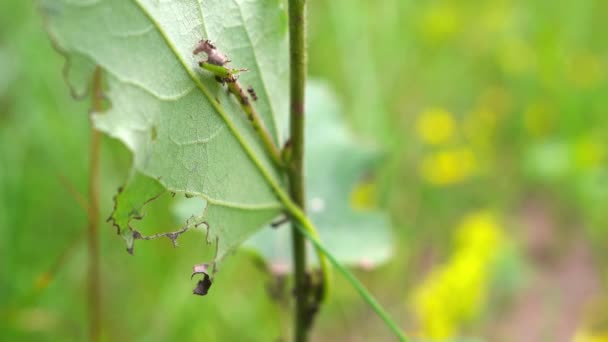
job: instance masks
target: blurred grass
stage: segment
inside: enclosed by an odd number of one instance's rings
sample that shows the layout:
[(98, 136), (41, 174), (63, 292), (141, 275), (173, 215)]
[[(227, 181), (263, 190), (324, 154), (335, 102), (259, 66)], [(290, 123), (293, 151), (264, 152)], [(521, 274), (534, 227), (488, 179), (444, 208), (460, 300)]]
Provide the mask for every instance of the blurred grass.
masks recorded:
[[(398, 238), (395, 259), (378, 270), (357, 274), (386, 307), (410, 332), (415, 330), (410, 293), (425, 280), (418, 275), (450, 258), (453, 231), (466, 213), (489, 209), (503, 216), (505, 231), (522, 253), (519, 217), (529, 198), (540, 198), (558, 214), (559, 234), (580, 235), (592, 246), (599, 266), (597, 272), (606, 277), (608, 176), (606, 150), (608, 143), (608, 23), (603, 19), (608, 10), (607, 1), (509, 1), (360, 1), (310, 1), (310, 73), (331, 81), (340, 96), (349, 122), (362, 139), (374, 141), (389, 152), (389, 158), (376, 175), (380, 204), (390, 210)], [(65, 183), (86, 194), (88, 103), (72, 101), (62, 78), (63, 59), (53, 51), (32, 2), (11, 0), (0, 2), (0, 329), (3, 340), (82, 340), (86, 337), (85, 282), (86, 253), (82, 237), (87, 217)], [(196, 298), (189, 294), (194, 283), (186, 279), (192, 263), (204, 259), (201, 236), (186, 235), (179, 249), (173, 249), (167, 240), (137, 244), (135, 258), (128, 255), (112, 227), (103, 225), (102, 234), (104, 336), (109, 340), (176, 340), (259, 341), (278, 340), (290, 326), (289, 311), (266, 297), (266, 278), (249, 256), (239, 252), (227, 264), (206, 298)], [(318, 318), (315, 340), (387, 340), (387, 332), (344, 281), (338, 277), (334, 299)], [(127, 172), (130, 155), (117, 143), (105, 138), (102, 159), (102, 215), (111, 212), (111, 197)], [(490, 297), (478, 308), (489, 316), (464, 322), (461, 330), (474, 337), (488, 333), (485, 325), (496, 313)], [(500, 268), (498, 279), (517, 277), (523, 267), (513, 258)], [(173, 217), (157, 214), (149, 218), (159, 228), (176, 224)], [(67, 256), (48, 282), (43, 278), (62, 254)], [(447, 118), (449, 129), (431, 114), (438, 112)], [(463, 169), (463, 155), (472, 162)], [(430, 138), (420, 131), (427, 124)]]

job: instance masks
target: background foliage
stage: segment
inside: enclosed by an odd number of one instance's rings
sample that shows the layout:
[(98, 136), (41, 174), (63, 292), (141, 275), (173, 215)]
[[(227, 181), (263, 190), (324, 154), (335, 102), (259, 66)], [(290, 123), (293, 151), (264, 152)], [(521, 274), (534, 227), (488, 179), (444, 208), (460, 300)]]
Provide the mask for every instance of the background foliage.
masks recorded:
[[(608, 197), (606, 155), (608, 124), (608, 43), (603, 34), (608, 28), (603, 16), (608, 10), (606, 1), (438, 1), (422, 2), (393, 0), (358, 2), (338, 0), (310, 2), (310, 74), (328, 80), (343, 104), (344, 116), (361, 141), (374, 143), (386, 153), (383, 162), (352, 195), (352, 205), (387, 207), (394, 227), (394, 259), (375, 270), (358, 274), (410, 334), (426, 340), (463, 338), (496, 341), (570, 340), (575, 333), (581, 342), (606, 334), (606, 243), (608, 236), (605, 208)], [(53, 51), (33, 3), (9, 0), (0, 3), (0, 328), (4, 339), (79, 340), (86, 338), (85, 291), (86, 258), (84, 236), (86, 214), (80, 194), (86, 193), (88, 102), (73, 102), (61, 76), (62, 58)], [(199, 239), (186, 237), (177, 250), (164, 240), (138, 244), (137, 257), (130, 257), (110, 226), (101, 233), (105, 336), (113, 340), (267, 340), (286, 335), (289, 313), (283, 302), (268, 301), (269, 278), (246, 252), (238, 252), (223, 268), (209, 297), (193, 298), (183, 273), (200, 257)], [(388, 340), (387, 332), (356, 294), (338, 277), (333, 299), (318, 318), (315, 340)], [(125, 178), (131, 156), (118, 142), (105, 138), (102, 157), (102, 214), (110, 214), (112, 195)], [(152, 213), (157, 226), (173, 226), (178, 218)]]

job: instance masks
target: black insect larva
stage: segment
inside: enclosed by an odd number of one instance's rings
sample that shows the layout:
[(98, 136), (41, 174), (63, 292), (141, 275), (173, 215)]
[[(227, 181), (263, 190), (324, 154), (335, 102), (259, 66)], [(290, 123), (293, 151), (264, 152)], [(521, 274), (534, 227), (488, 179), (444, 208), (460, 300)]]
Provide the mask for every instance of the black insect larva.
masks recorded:
[(252, 87), (253, 86), (248, 86), (247, 90), (249, 94), (254, 101), (257, 101), (258, 98), (257, 95), (255, 91)]

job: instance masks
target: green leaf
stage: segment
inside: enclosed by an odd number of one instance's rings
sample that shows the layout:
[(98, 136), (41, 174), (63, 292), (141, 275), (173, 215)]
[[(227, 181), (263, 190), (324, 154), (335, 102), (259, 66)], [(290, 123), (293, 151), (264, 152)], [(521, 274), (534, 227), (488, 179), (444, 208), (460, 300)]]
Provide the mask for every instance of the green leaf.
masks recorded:
[(127, 184), (119, 190), (118, 194), (114, 197), (115, 206), (111, 218), (112, 223), (117, 229), (119, 234), (121, 234), (127, 243), (127, 250), (132, 254), (134, 246), (134, 234), (136, 232), (132, 229), (123, 229), (123, 227), (131, 227), (132, 220), (138, 220), (144, 218), (144, 206), (149, 202), (163, 195), (166, 191), (160, 183), (139, 173), (135, 173)]
[[(307, 88), (306, 155), (307, 208), (309, 216), (317, 228), (322, 242), (340, 263), (369, 268), (386, 261), (391, 255), (391, 237), (387, 215), (380, 212), (367, 210), (354, 210), (350, 199), (355, 188), (369, 173), (379, 159), (378, 153), (357, 140), (348, 130), (341, 119), (339, 106), (331, 89), (325, 84), (318, 82), (311, 82)], [(258, 233), (245, 245), (260, 253), (270, 264), (275, 271), (281, 272), (291, 269), (291, 236), (289, 226), (285, 225), (275, 229), (267, 228)]]
[(190, 1), (126, 0), (41, 0), (48, 30), (56, 45), (68, 58), (68, 80), (76, 93), (82, 93), (87, 87), (92, 65), (100, 65), (105, 72), (106, 94), (111, 104), (109, 111), (95, 114), (95, 127), (122, 141), (133, 153), (133, 172), (124, 189), (117, 197), (113, 220), (131, 248), (135, 233), (128, 223), (140, 217), (145, 204), (164, 190), (200, 198), (206, 202), (204, 210), (188, 221), (187, 226), (208, 226), (207, 241), (217, 245), (217, 261), (278, 214), (283, 206), (276, 196), (283, 191), (283, 181), (236, 101), (207, 73), (197, 66), (200, 57), (193, 56), (192, 51), (200, 39), (209, 39), (232, 60), (231, 66), (250, 69), (239, 80), (246, 86), (251, 85), (258, 94), (257, 109), (276, 143), (280, 141), (277, 127), (283, 125), (287, 112), (287, 35), (284, 9), (280, 0), (245, 1), (241, 0)]

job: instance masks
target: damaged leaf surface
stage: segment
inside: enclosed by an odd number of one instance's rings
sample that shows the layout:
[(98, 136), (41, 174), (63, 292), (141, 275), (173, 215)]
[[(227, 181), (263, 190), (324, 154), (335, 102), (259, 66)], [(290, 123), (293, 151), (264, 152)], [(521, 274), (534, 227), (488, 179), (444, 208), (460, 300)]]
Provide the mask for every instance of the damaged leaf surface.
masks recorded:
[(128, 222), (141, 217), (146, 203), (166, 191), (197, 197), (205, 202), (204, 210), (190, 218), (186, 225), (207, 227), (207, 241), (217, 245), (216, 261), (220, 260), (248, 237), (278, 214), (282, 207), (274, 194), (283, 188), (282, 179), (265, 152), (258, 138), (236, 102), (211, 76), (198, 68), (199, 58), (192, 55), (192, 50), (201, 39), (210, 39), (232, 60), (231, 65), (251, 70), (241, 76), (240, 81), (255, 88), (258, 96), (256, 106), (277, 145), (280, 140), (277, 127), (281, 126), (287, 113), (287, 55), (285, 13), (279, 0), (246, 1), (242, 0), (187, 0), (180, 1), (136, 0), (41, 0), (48, 30), (57, 47), (65, 54), (68, 61), (68, 79), (76, 94), (86, 91), (92, 65), (99, 64), (105, 71), (105, 90), (111, 107), (107, 112), (95, 114), (95, 126), (105, 133), (122, 141), (133, 153), (133, 171), (122, 192), (117, 195), (115, 210), (111, 218), (132, 250), (133, 237), (138, 238)]

